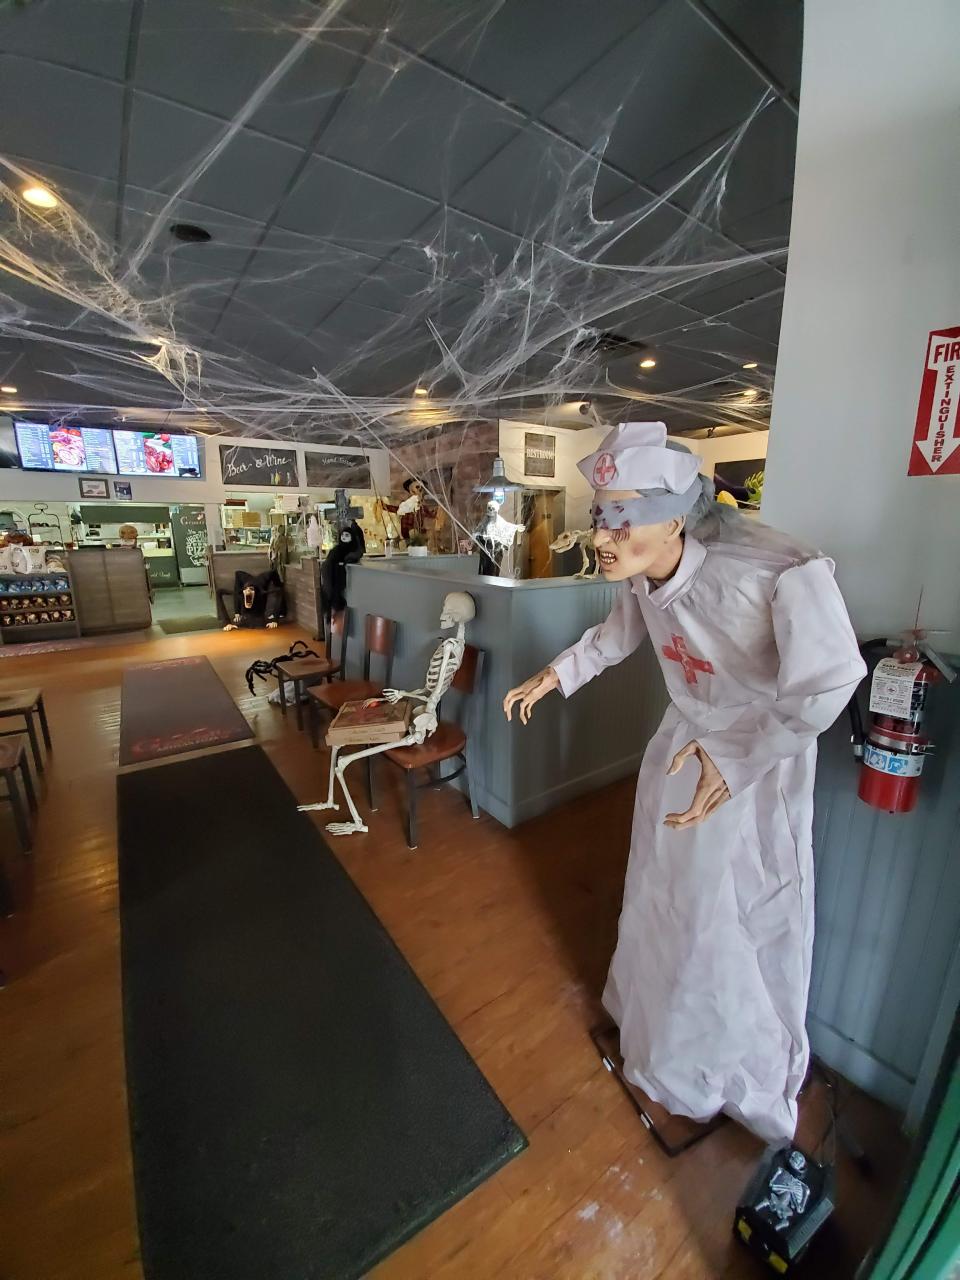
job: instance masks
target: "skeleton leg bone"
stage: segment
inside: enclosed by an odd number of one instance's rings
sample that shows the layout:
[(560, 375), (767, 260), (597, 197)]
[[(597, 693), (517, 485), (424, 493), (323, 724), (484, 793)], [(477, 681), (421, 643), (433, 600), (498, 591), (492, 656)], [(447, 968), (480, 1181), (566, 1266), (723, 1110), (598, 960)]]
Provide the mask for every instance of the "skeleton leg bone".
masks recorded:
[(337, 773), (337, 761), (340, 748), (334, 745), (331, 755), (329, 773), (328, 793), (326, 801), (300, 805), (296, 806), (300, 812), (316, 811), (340, 808), (334, 798), (335, 784)]
[[(327, 824), (326, 831), (331, 835), (342, 836), (358, 833), (367, 833), (369, 829), (363, 822), (357, 809), (345, 780), (344, 774), (347, 767), (355, 761), (368, 758), (396, 747), (402, 747), (421, 743), (423, 738), (422, 734), (410, 734), (399, 742), (376, 745), (344, 756), (336, 766), (335, 775), (340, 784), (352, 820), (348, 822), (336, 822)], [(331, 791), (334, 777), (334, 759), (331, 759)], [(335, 807), (333, 806), (300, 806), (309, 808)]]

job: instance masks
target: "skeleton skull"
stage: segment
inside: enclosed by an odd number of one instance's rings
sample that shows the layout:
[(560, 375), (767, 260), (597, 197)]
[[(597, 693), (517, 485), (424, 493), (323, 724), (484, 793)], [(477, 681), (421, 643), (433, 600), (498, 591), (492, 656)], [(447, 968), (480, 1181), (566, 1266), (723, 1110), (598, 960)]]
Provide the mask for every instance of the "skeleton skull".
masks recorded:
[(448, 629), (472, 620), (476, 613), (474, 601), (470, 595), (464, 592), (453, 592), (446, 596), (443, 604), (440, 621), (441, 628)]

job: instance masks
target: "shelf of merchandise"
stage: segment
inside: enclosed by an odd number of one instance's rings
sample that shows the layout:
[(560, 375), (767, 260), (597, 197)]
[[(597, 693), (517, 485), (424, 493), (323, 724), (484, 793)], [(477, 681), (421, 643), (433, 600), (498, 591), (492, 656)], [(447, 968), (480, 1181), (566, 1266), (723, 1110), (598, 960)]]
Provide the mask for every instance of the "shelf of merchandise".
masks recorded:
[[(0, 574), (0, 644), (26, 643), (32, 640), (47, 639), (55, 636), (72, 637), (80, 635), (75, 596), (69, 570), (50, 570), (29, 574)], [(55, 611), (69, 610), (73, 617), (41, 620), (42, 615)], [(21, 587), (29, 582), (49, 584), (26, 590), (10, 590), (15, 586)], [(31, 614), (37, 620), (17, 622), (17, 617)], [(66, 581), (66, 587), (55, 588), (52, 583)]]

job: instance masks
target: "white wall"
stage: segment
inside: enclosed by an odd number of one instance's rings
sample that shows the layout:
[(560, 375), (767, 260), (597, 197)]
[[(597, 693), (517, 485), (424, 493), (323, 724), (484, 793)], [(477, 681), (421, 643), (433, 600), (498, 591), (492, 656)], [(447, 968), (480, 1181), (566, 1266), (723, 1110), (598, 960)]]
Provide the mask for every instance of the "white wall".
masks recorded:
[(803, 77), (790, 253), (763, 504), (764, 520), (816, 542), (838, 560), (838, 576), (859, 634), (894, 634), (913, 623), (922, 588), (921, 625), (948, 633), (931, 638), (941, 648), (960, 651), (960, 477), (906, 477), (928, 331), (960, 324), (960, 255), (958, 251), (960, 148), (960, 4), (955, 0), (806, 0)]
[(709, 438), (670, 437), (677, 440), (701, 458), (700, 472), (712, 478), (718, 466), (722, 468), (724, 462), (767, 457), (769, 435), (769, 431), (750, 431), (732, 435)]
[[(579, 430), (569, 430), (500, 419), (500, 451), (508, 478), (515, 482), (522, 482), (533, 488), (561, 488), (565, 490), (565, 525), (567, 529), (584, 529), (589, 527), (589, 513), (593, 490), (577, 469), (576, 463), (596, 449), (608, 428), (602, 432), (592, 427)], [(527, 431), (553, 436), (556, 440), (556, 474), (554, 478), (526, 476), (524, 471), (525, 459), (524, 436)]]

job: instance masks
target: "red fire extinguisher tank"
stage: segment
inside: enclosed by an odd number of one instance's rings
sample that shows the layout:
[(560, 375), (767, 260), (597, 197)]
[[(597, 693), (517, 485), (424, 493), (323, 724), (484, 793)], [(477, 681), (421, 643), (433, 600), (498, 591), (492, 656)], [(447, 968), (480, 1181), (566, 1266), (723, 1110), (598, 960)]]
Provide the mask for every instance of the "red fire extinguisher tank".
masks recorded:
[(871, 719), (864, 746), (858, 793), (859, 797), (871, 806), (889, 813), (908, 813), (916, 807), (924, 759), (933, 748), (922, 727), (929, 687), (941, 679), (939, 670), (927, 661), (904, 663), (895, 658), (886, 658), (877, 665), (872, 680), (870, 705)]

